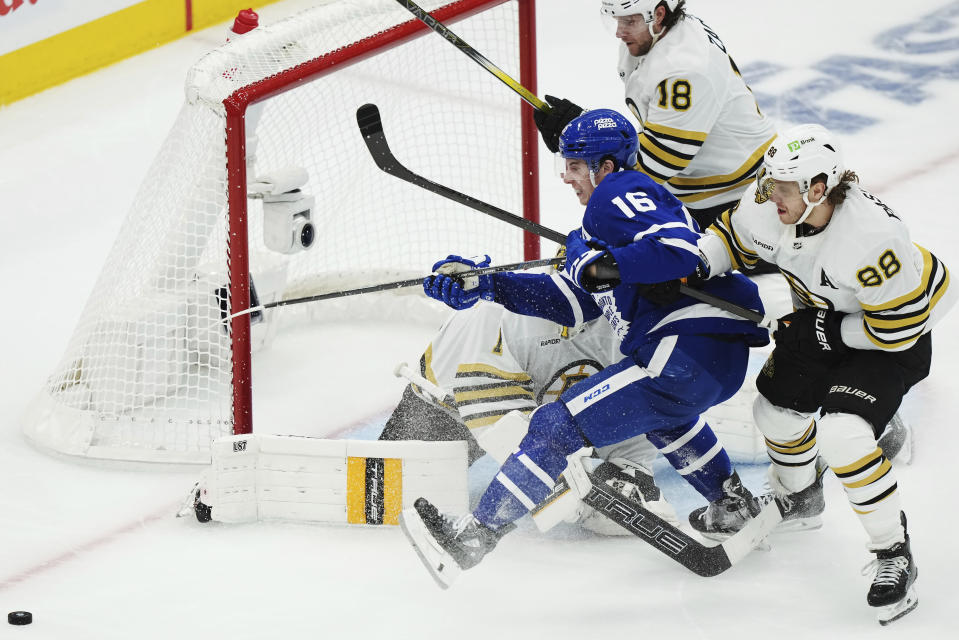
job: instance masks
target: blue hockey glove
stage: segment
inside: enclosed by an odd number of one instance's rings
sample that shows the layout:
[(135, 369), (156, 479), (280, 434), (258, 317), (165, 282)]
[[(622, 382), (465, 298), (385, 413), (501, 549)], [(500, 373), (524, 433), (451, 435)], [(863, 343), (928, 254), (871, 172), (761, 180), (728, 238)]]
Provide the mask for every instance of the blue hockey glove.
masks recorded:
[(441, 301), (457, 311), (473, 306), (479, 299), (493, 300), (494, 292), (491, 274), (461, 278), (455, 275), (491, 265), (489, 255), (466, 258), (450, 254), (446, 259), (436, 262), (432, 268), (435, 274), (423, 279), (424, 291), (428, 297)]
[[(571, 280), (586, 291), (592, 293), (598, 293), (612, 289), (620, 283), (618, 266), (608, 250), (608, 245), (599, 239), (583, 240), (581, 229), (576, 229), (567, 236), (565, 271)], [(596, 266), (592, 269), (587, 269), (592, 265)]]
[(841, 324), (844, 313), (823, 309), (805, 308), (786, 315), (779, 319), (777, 329), (773, 336), (777, 345), (795, 351), (826, 359), (838, 359), (846, 355), (848, 348), (841, 340)]

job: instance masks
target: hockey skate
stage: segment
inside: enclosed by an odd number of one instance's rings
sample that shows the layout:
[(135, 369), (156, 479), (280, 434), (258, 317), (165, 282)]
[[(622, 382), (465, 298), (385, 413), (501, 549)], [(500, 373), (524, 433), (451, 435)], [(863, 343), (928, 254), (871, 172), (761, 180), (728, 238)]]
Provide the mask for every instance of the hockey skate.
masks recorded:
[[(635, 462), (618, 459), (620, 462), (604, 461), (593, 472), (593, 476), (606, 484), (626, 498), (642, 505), (658, 516), (675, 526), (680, 526), (674, 509), (666, 500), (655, 483), (651, 470)], [(578, 522), (587, 530), (603, 535), (614, 536), (630, 535), (630, 533), (608, 518), (597, 513), (593, 508), (583, 504)]]
[[(874, 551), (877, 558), (866, 565), (863, 571), (864, 576), (874, 572), (873, 581), (867, 595), (867, 603), (876, 609), (877, 620), (882, 625), (886, 625), (904, 616), (917, 607), (918, 597), (914, 583), (919, 572), (912, 557), (908, 532), (906, 532), (904, 542), (898, 543), (888, 548)], [(906, 524), (905, 515), (901, 513), (901, 520), (905, 530)]]
[(905, 464), (910, 464), (912, 459), (913, 445), (913, 433), (911, 428), (900, 416), (897, 412), (886, 426), (878, 440), (878, 444), (887, 458)]
[(412, 509), (404, 509), (399, 517), (399, 525), (421, 560), (441, 588), (446, 589), (455, 581), (461, 571), (474, 567), (493, 549), (500, 538), (516, 526), (511, 524), (501, 527), (495, 531), (478, 522), (471, 513), (454, 520), (438, 511), (429, 501), (421, 497), (416, 500)]
[(187, 497), (180, 506), (176, 514), (178, 518), (193, 514), (199, 523), (205, 523), (211, 521), (212, 517), (212, 507), (201, 502), (201, 489), (200, 482), (196, 482)]
[(705, 507), (701, 507), (689, 513), (689, 521), (691, 526), (705, 537), (716, 540), (723, 540), (742, 529), (748, 521), (758, 515), (761, 510), (761, 504), (742, 483), (737, 473), (733, 472), (731, 476), (724, 481), (722, 487), (724, 495)]
[(821, 515), (825, 508), (823, 485), (824, 472), (829, 468), (823, 458), (819, 457), (816, 461), (816, 475), (814, 481), (807, 487), (797, 492), (789, 493), (779, 484), (779, 490), (773, 490), (758, 497), (760, 504), (764, 505), (774, 500), (777, 504), (783, 517), (781, 523), (775, 528), (775, 533), (820, 529), (822, 525)]

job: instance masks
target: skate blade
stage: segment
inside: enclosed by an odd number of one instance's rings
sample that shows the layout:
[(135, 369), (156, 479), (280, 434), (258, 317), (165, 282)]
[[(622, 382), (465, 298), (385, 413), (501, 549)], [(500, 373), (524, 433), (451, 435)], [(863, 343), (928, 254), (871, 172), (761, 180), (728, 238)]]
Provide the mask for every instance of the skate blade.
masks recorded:
[(454, 560), (441, 548), (422, 522), (414, 509), (406, 509), (399, 514), (398, 521), (401, 529), (422, 562), (438, 585), (443, 589), (448, 589), (458, 576), (461, 570)]
[(885, 626), (895, 621), (909, 613), (917, 607), (918, 603), (918, 597), (914, 586), (911, 586), (902, 600), (893, 604), (882, 607), (877, 607), (877, 619), (880, 625)]
[(801, 531), (810, 531), (820, 529), (823, 525), (821, 516), (816, 516), (812, 517), (781, 521), (773, 531), (774, 534), (798, 532)]

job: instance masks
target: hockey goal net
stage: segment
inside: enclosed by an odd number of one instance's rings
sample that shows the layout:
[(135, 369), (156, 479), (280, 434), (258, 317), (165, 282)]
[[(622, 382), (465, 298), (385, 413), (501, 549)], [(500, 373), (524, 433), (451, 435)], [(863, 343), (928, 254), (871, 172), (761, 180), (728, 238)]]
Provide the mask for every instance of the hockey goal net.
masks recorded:
[[(286, 307), (224, 321), (225, 316), (249, 306), (251, 282), (260, 303), (393, 281), (422, 275), (439, 256), (491, 253), (498, 264), (535, 258), (538, 245), (515, 229), (378, 171), (356, 127), (356, 109), (367, 102), (379, 105), (393, 149), (405, 165), (430, 178), (514, 212), (536, 217), (536, 138), (528, 107), (511, 91), (392, 0), (338, 0), (239, 36), (203, 57), (189, 72), (183, 108), (143, 183), (61, 361), (24, 420), (24, 433), (39, 447), (72, 456), (150, 462), (207, 463), (213, 438), (251, 431), (251, 353), (275, 331)], [(507, 72), (535, 92), (533, 0), (434, 0), (419, 3)], [(264, 204), (251, 187), (261, 176), (305, 175), (299, 196), (315, 198), (308, 214), (316, 235), (309, 249), (278, 250), (266, 240), (277, 220), (264, 224)], [(395, 294), (377, 294), (376, 313), (400, 312), (422, 293), (411, 289)], [(314, 313), (337, 314), (337, 305), (324, 305)], [(301, 232), (302, 216), (290, 223)]]

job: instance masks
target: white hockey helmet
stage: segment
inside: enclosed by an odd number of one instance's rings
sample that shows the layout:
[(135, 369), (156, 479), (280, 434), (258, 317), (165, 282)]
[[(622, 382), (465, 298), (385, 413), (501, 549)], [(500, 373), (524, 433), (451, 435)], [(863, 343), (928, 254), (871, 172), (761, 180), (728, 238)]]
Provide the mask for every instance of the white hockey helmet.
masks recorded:
[[(837, 139), (823, 126), (815, 124), (804, 124), (787, 129), (780, 133), (767, 150), (764, 156), (764, 165), (765, 171), (761, 173), (761, 180), (770, 178), (785, 182), (797, 182), (807, 207), (805, 213), (795, 224), (803, 223), (815, 206), (824, 202), (829, 192), (838, 184), (845, 170), (842, 151)], [(826, 189), (821, 199), (815, 202), (809, 202), (807, 195), (814, 178), (822, 174), (826, 176)]]
[(681, 0), (602, 0), (601, 12), (614, 18), (623, 16), (636, 15), (642, 15), (645, 22), (650, 23), (654, 21), (655, 8), (661, 4), (665, 4), (667, 9), (671, 11), (675, 9)]

